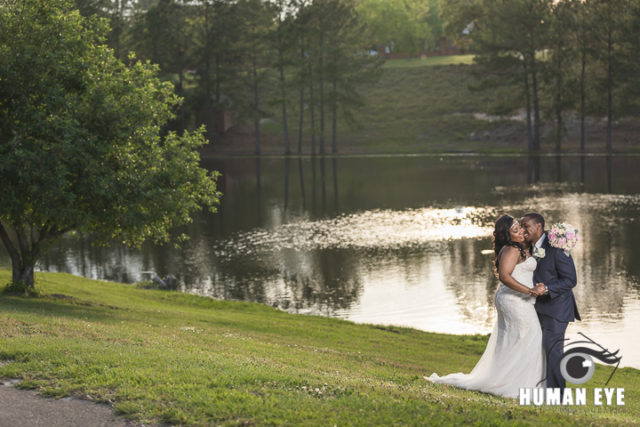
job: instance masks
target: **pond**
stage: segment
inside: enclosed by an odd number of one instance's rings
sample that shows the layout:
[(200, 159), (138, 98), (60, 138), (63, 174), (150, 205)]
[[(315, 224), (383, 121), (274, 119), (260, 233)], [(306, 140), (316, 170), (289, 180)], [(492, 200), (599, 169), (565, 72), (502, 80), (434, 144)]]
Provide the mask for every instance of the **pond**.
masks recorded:
[[(461, 334), (490, 332), (495, 318), (493, 298), (499, 282), (494, 275), (491, 236), (494, 221), (503, 213), (520, 216), (530, 211), (542, 212), (548, 223), (569, 222), (580, 230), (581, 240), (573, 253), (579, 282), (574, 290), (583, 321), (570, 324), (567, 337), (576, 338), (579, 331), (611, 350), (621, 349), (622, 365), (640, 368), (640, 345), (637, 335), (640, 310), (640, 156), (427, 156), (401, 156), (270, 158), (229, 157), (204, 160), (205, 167), (222, 171), (219, 187), (224, 194), (218, 214), (200, 213), (191, 225), (182, 230), (191, 237), (182, 247), (146, 245), (139, 251), (116, 245), (106, 248), (92, 247), (90, 237), (66, 236), (39, 262), (39, 270), (69, 272), (87, 277), (130, 282), (148, 279), (151, 271), (163, 276), (170, 273), (178, 277), (182, 291), (220, 298), (261, 302), (291, 312), (333, 316), (358, 322), (409, 326), (429, 331)], [(0, 265), (8, 265), (8, 257), (2, 251)]]

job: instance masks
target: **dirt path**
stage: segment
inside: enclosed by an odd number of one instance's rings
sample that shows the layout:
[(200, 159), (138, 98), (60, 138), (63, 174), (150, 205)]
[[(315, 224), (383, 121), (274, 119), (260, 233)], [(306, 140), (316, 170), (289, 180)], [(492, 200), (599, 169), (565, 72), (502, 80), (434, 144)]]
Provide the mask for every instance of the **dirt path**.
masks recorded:
[(30, 427), (35, 426), (62, 427), (79, 426), (84, 427), (95, 426), (124, 427), (143, 426), (143, 424), (136, 424), (114, 414), (113, 410), (107, 405), (99, 404), (73, 397), (67, 397), (59, 399), (42, 397), (36, 391), (18, 389), (14, 387), (16, 380), (0, 380), (0, 427)]

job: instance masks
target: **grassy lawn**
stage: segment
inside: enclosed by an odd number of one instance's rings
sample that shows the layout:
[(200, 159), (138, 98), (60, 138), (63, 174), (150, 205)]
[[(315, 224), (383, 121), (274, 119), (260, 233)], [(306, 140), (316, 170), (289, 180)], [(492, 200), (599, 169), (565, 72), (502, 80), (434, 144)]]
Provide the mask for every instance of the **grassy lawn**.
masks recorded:
[[(511, 84), (488, 90), (474, 90), (479, 82), (473, 74), (472, 54), (407, 60), (390, 60), (385, 63), (379, 81), (361, 89), (362, 106), (353, 111), (355, 125), (339, 118), (337, 129), (339, 153), (392, 153), (455, 152), (487, 152), (526, 151), (526, 136), (523, 123), (506, 120), (494, 122), (478, 119), (473, 113), (496, 114), (505, 100), (516, 107), (520, 101), (520, 88)], [(265, 101), (263, 107), (269, 120), (260, 127), (263, 152), (270, 154), (281, 154), (283, 150), (280, 104), (269, 104)], [(289, 137), (294, 152), (297, 146), (299, 111), (296, 91), (290, 90), (287, 109)], [(246, 123), (245, 141), (228, 144), (230, 151), (252, 153), (254, 148), (253, 129)], [(303, 128), (303, 153), (310, 153), (310, 115), (306, 107)], [(331, 151), (331, 114), (327, 107), (325, 114), (325, 143), (326, 153)], [(272, 79), (271, 83), (265, 87), (264, 100), (277, 98), (277, 81)], [(506, 135), (496, 135), (492, 130), (506, 128)], [(316, 134), (319, 135), (319, 112), (316, 108)], [(223, 152), (226, 144), (224, 138), (218, 146)]]
[[(497, 84), (482, 89), (478, 65), (473, 63), (473, 55), (449, 56), (388, 60), (383, 66), (380, 78), (377, 82), (360, 87), (362, 105), (352, 111), (355, 124), (346, 122), (342, 113), (338, 116), (337, 129), (338, 152), (342, 154), (381, 154), (452, 153), (527, 153), (527, 135), (524, 117), (513, 118), (524, 111), (525, 100), (521, 83), (493, 80)], [(281, 106), (276, 100), (280, 97), (278, 78), (273, 70), (266, 81), (261, 96), (264, 121), (261, 127), (261, 149), (263, 154), (284, 154), (284, 148)], [(205, 155), (253, 154), (255, 145), (253, 124), (239, 120), (234, 128), (205, 151)], [(640, 121), (631, 117), (615, 121), (613, 128), (614, 150), (621, 152), (638, 152), (637, 136), (640, 129)], [(586, 126), (586, 152), (603, 152), (605, 145), (605, 118), (589, 117)], [(287, 96), (288, 134), (293, 152), (297, 152), (299, 119), (298, 89), (289, 88)], [(549, 114), (548, 96), (542, 100), (541, 152), (555, 152), (555, 121)], [(566, 113), (565, 122), (567, 134), (562, 146), (562, 151), (579, 152), (579, 121), (576, 114)], [(311, 154), (310, 108), (307, 104), (304, 115), (302, 153)], [(325, 108), (325, 153), (331, 152), (332, 118), (327, 104)], [(316, 152), (320, 153), (320, 111), (316, 107)], [(541, 92), (550, 90), (541, 82)], [(330, 90), (327, 82), (325, 91)]]
[[(426, 382), (422, 377), (434, 372), (470, 371), (481, 354), (487, 342), (486, 336), (456, 336), (423, 332), (414, 329), (363, 325), (329, 318), (289, 314), (261, 304), (223, 301), (172, 292), (139, 289), (131, 285), (91, 280), (60, 273), (36, 273), (36, 282), (41, 294), (36, 298), (0, 295), (0, 360), (13, 363), (0, 363), (0, 377), (21, 377), (21, 387), (40, 389), (43, 394), (56, 397), (75, 395), (113, 404), (115, 411), (142, 422), (160, 421), (186, 425), (335, 425), (410, 425), (439, 424), (472, 425), (534, 424), (573, 425), (583, 424), (612, 425), (635, 424), (640, 417), (640, 371), (629, 368), (618, 370), (609, 386), (625, 388), (625, 408), (592, 407), (548, 408), (520, 407), (516, 401)], [(602, 386), (612, 369), (598, 365), (594, 377), (586, 386)], [(11, 272), (0, 269), (0, 283), (8, 283)]]
[(384, 65), (384, 68), (388, 69), (393, 68), (408, 68), (429, 66), (438, 65), (442, 65), (473, 64), (474, 55), (467, 55), (436, 56), (422, 58), (387, 60)]

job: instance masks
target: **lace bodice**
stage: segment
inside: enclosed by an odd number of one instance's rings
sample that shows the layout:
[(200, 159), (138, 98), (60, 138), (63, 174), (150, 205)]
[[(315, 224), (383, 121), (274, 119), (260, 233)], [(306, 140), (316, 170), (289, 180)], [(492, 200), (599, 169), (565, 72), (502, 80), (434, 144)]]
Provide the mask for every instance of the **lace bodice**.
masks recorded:
[(524, 285), (528, 287), (533, 288), (533, 272), (536, 270), (537, 262), (534, 257), (529, 257), (523, 262), (516, 265), (511, 275), (518, 281)]
[[(532, 288), (534, 287), (533, 278), (533, 274), (537, 266), (537, 262), (534, 257), (529, 257), (524, 262), (517, 264), (511, 274), (514, 279), (525, 286)], [(530, 296), (514, 290), (500, 282), (500, 286), (497, 292), (500, 293), (506, 293), (513, 294), (528, 300), (535, 302), (535, 297)]]

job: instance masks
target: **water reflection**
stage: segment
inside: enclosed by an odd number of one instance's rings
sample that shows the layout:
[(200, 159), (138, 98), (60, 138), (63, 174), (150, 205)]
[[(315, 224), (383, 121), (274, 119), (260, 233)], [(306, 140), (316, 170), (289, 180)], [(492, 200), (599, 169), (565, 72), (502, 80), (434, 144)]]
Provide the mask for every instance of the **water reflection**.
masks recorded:
[[(441, 157), (301, 158), (212, 159), (203, 163), (224, 173), (219, 184), (224, 195), (217, 215), (201, 214), (185, 231), (191, 238), (181, 248), (144, 246), (140, 252), (118, 246), (94, 249), (90, 236), (65, 236), (41, 261), (39, 268), (131, 283), (144, 278), (143, 271), (153, 270), (161, 275), (172, 273), (178, 277), (183, 291), (223, 298), (257, 301), (294, 312), (326, 314), (362, 322), (406, 325), (432, 331), (458, 333), (488, 333), (495, 319), (493, 299), (497, 285), (490, 255), (492, 223), (503, 211), (517, 216), (532, 210), (543, 212), (549, 222), (568, 221), (582, 230), (582, 240), (574, 252), (579, 282), (575, 293), (584, 321), (570, 325), (569, 334), (581, 331), (610, 347), (621, 348), (624, 364), (640, 367), (640, 348), (635, 339), (634, 326), (640, 319), (640, 187), (637, 179), (640, 157), (597, 156), (537, 157)], [(0, 263), (8, 266), (8, 258), (2, 253)]]

